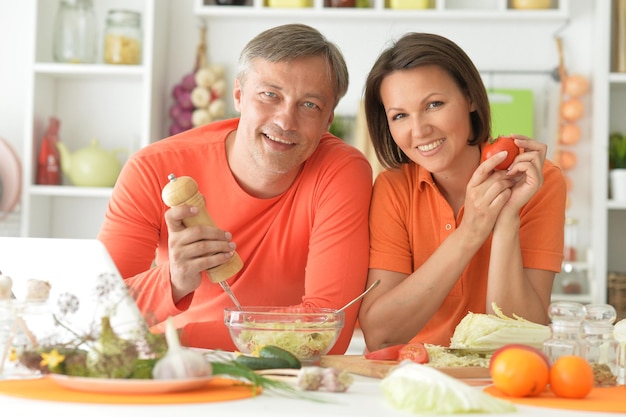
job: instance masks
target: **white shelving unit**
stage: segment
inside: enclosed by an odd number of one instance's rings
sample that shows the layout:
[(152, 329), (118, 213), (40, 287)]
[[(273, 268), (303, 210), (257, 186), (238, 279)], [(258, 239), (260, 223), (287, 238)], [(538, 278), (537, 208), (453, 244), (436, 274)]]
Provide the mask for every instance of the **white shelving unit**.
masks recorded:
[[(89, 145), (92, 139), (98, 139), (101, 147), (110, 150), (123, 147), (128, 154), (162, 137), (161, 114), (163, 107), (162, 85), (165, 57), (162, 48), (155, 47), (164, 44), (167, 31), (167, 3), (163, 0), (94, 0), (94, 7), (99, 38), (98, 61), (93, 64), (64, 64), (54, 62), (52, 55), (52, 33), (58, 2), (47, 0), (31, 0), (35, 32), (31, 64), (27, 69), (30, 75), (26, 90), (25, 135), (23, 154), (23, 186), (21, 236), (91, 238), (96, 236), (111, 192), (110, 188), (74, 187), (65, 178), (62, 186), (36, 186), (37, 157), (49, 117), (54, 116), (60, 120), (60, 139), (72, 152)], [(103, 63), (102, 38), (107, 12), (112, 9), (128, 9), (140, 12), (142, 17), (142, 63), (138, 65), (108, 65)]]
[[(344, 53), (349, 54), (358, 46), (351, 43), (352, 38), (357, 38), (367, 31), (372, 33), (362, 42), (372, 41), (381, 33), (387, 38), (407, 30), (434, 30), (450, 34), (457, 39), (464, 39), (470, 30), (473, 38), (492, 37), (495, 32), (509, 48), (526, 43), (536, 45), (533, 55), (540, 64), (529, 65), (528, 55), (521, 51), (518, 55), (526, 58), (518, 62), (508, 59), (502, 64), (493, 61), (490, 54), (501, 60), (500, 51), (486, 51), (479, 47), (473, 51), (471, 41), (467, 48), (480, 69), (492, 69), (496, 72), (519, 71), (518, 77), (527, 73), (547, 71), (554, 69), (545, 66), (551, 57), (541, 56), (540, 44), (552, 39), (554, 34), (566, 26), (570, 18), (570, 4), (568, 0), (553, 1), (551, 9), (539, 10), (514, 10), (510, 0), (487, 0), (478, 2), (469, 0), (432, 0), (430, 9), (393, 9), (389, 7), (389, 0), (370, 0), (368, 8), (338, 8), (326, 7), (323, 0), (311, 0), (308, 7), (290, 8), (269, 7), (269, 0), (246, 0), (244, 5), (220, 5), (214, 0), (195, 0), (194, 7), (197, 16), (207, 19), (209, 28), (218, 27), (208, 36), (217, 38), (228, 27), (252, 31), (248, 26), (257, 25), (261, 16), (272, 24), (300, 21), (319, 27), (330, 37), (345, 46)], [(586, 303), (606, 301), (606, 267), (601, 258), (597, 263), (594, 254), (606, 253), (606, 244), (598, 247), (596, 237), (584, 259), (574, 263), (564, 263), (564, 270), (571, 268), (581, 273), (587, 280), (583, 294), (553, 294), (553, 300), (566, 300)], [(599, 31), (606, 30), (608, 15), (599, 10), (594, 21)], [(220, 60), (225, 53), (218, 43), (209, 45), (215, 59)], [(356, 72), (351, 69), (351, 84), (362, 85), (357, 72), (363, 69), (359, 65)], [(351, 39), (342, 38), (335, 24), (339, 18), (343, 30), (350, 34)], [(607, 213), (608, 208), (617, 209), (617, 203), (608, 202), (599, 208), (600, 212)], [(594, 82), (593, 115), (607, 114), (594, 108), (598, 92)], [(607, 230), (605, 225), (596, 233), (605, 239)], [(478, 33), (486, 25), (491, 30), (485, 35)], [(605, 39), (596, 40), (596, 45), (606, 45)], [(599, 168), (594, 166), (593, 171), (606, 170), (606, 164)], [(509, 27), (514, 22), (515, 31), (501, 30)], [(606, 179), (599, 178), (602, 187), (606, 188)], [(371, 50), (376, 50), (379, 44), (371, 42)], [(618, 79), (626, 86), (626, 76)], [(354, 57), (347, 56), (349, 66)], [(593, 138), (599, 136), (594, 127)], [(602, 194), (602, 201), (606, 202), (606, 195)], [(543, 31), (542, 35), (535, 35), (539, 31)], [(554, 65), (558, 64), (555, 58)]]
[(251, 17), (257, 17), (264, 14), (278, 16), (301, 15), (302, 9), (306, 9), (306, 14), (308, 18), (327, 17), (348, 18), (352, 19), (376, 17), (381, 18), (404, 18), (408, 19), (423, 18), (437, 18), (452, 19), (472, 17), (480, 19), (497, 19), (508, 18), (537, 20), (552, 19), (563, 19), (569, 16), (568, 0), (553, 0), (552, 8), (541, 10), (519, 10), (513, 9), (509, 0), (483, 0), (479, 1), (457, 0), (430, 0), (430, 7), (425, 9), (395, 9), (390, 6), (389, 0), (369, 0), (369, 7), (347, 8), (328, 7), (324, 5), (324, 0), (293, 0), (294, 4), (304, 5), (301, 7), (272, 7), (272, 0), (245, 0), (244, 5), (220, 5), (216, 0), (195, 0), (196, 15)]
[(626, 202), (610, 201), (608, 191), (608, 138), (611, 131), (626, 131), (626, 120), (623, 115), (623, 109), (626, 104), (626, 74), (611, 73), (612, 45), (612, 1), (596, 2), (594, 45), (596, 45), (595, 68), (593, 83), (593, 140), (594, 144), (593, 165), (592, 208), (593, 214), (592, 248), (596, 254), (593, 264), (593, 272), (597, 294), (595, 302), (607, 302), (607, 276), (610, 271), (626, 271), (626, 250), (624, 244), (626, 233)]

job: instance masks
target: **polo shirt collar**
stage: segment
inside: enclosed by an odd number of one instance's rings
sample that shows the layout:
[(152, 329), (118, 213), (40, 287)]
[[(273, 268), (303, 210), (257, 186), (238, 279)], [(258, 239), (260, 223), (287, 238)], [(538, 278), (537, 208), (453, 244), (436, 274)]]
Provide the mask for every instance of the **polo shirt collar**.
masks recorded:
[(430, 172), (421, 166), (420, 165), (416, 165), (418, 170), (417, 175), (418, 182), (420, 191), (424, 191), (426, 185), (430, 185), (431, 187), (435, 187), (434, 179), (433, 178), (431, 172)]

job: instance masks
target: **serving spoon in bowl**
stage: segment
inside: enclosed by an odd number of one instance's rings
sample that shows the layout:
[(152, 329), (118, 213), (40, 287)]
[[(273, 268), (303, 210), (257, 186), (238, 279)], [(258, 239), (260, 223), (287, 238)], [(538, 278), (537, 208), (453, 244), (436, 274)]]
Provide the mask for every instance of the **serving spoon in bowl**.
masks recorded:
[(380, 279), (379, 279), (374, 282), (362, 293), (349, 302), (345, 305), (339, 309), (335, 310), (334, 313), (331, 313), (326, 316), (326, 318), (319, 324), (323, 324), (327, 322), (333, 314), (336, 314), (342, 312), (362, 298), (380, 283)]
[(337, 313), (342, 312), (362, 298), (380, 283), (380, 279), (379, 279), (374, 282), (362, 293), (355, 298), (339, 309), (335, 311)]

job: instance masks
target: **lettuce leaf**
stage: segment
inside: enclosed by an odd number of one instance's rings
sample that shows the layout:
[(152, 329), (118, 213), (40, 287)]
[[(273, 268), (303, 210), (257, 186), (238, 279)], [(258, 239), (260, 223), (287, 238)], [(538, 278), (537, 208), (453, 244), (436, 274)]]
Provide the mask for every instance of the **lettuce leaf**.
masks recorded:
[(381, 381), (381, 386), (385, 399), (395, 408), (403, 411), (421, 414), (446, 414), (469, 413), (502, 413), (515, 412), (516, 408), (512, 403), (491, 396), (476, 387), (472, 387), (434, 368), (409, 361), (403, 361)]
[(518, 316), (511, 318), (504, 315), (499, 307), (494, 304), (492, 306), (497, 315), (468, 313), (457, 326), (451, 340), (450, 347), (460, 349), (495, 350), (505, 345), (517, 343), (529, 345), (542, 349), (543, 343), (551, 334), (549, 327), (529, 321)]

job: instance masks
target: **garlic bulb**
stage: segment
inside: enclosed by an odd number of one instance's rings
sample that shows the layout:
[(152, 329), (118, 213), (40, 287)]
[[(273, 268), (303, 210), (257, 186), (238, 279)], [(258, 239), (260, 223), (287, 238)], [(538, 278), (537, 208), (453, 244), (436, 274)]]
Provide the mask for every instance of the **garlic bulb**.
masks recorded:
[(153, 379), (183, 379), (199, 377), (207, 377), (212, 375), (212, 366), (204, 357), (201, 353), (181, 346), (177, 331), (174, 326), (172, 318), (168, 317), (166, 325), (166, 332), (165, 332), (168, 350), (165, 356), (158, 360), (152, 372)]
[(193, 111), (192, 116), (192, 125), (195, 127), (204, 125), (212, 121), (211, 115), (209, 113), (207, 109), (202, 108), (198, 108)]
[(217, 99), (210, 103), (208, 107), (208, 111), (209, 115), (213, 118), (221, 118), (225, 116), (226, 112), (226, 105), (224, 100), (222, 99)]
[(208, 88), (218, 79), (216, 75), (212, 69), (208, 68), (202, 68), (197, 71), (195, 75), (195, 79), (197, 86), (205, 87)]
[(211, 94), (208, 89), (204, 87), (198, 86), (193, 89), (191, 93), (191, 100), (195, 108), (202, 108), (207, 107), (211, 99)]
[(226, 82), (224, 79), (220, 79), (216, 81), (210, 86), (210, 91), (213, 97), (218, 98), (223, 97), (226, 92), (227, 87)]
[(215, 76), (215, 77), (219, 79), (224, 78), (225, 74), (225, 68), (222, 66), (218, 64), (212, 64), (208, 66), (210, 67), (209, 68)]

